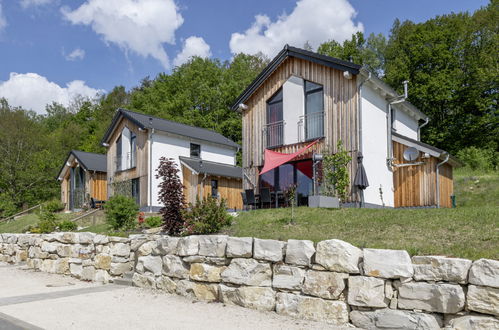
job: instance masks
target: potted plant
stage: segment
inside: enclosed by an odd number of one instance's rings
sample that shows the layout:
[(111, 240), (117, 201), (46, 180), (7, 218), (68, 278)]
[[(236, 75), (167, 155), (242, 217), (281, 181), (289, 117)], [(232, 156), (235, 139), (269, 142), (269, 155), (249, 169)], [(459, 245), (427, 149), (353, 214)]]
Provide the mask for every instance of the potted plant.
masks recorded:
[(340, 202), (345, 202), (348, 196), (349, 181), (348, 164), (351, 160), (351, 158), (348, 153), (343, 147), (342, 141), (340, 140), (337, 145), (337, 152), (332, 154), (327, 154), (323, 156), (322, 162), (323, 176), (320, 194), (309, 196), (309, 207), (338, 208), (340, 207)]

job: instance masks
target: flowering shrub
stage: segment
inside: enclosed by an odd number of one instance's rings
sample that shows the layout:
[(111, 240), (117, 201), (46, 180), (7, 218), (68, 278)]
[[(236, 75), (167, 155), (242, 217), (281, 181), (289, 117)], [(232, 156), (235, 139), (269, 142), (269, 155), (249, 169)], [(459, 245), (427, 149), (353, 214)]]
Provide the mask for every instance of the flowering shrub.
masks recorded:
[(222, 228), (231, 224), (231, 216), (227, 213), (225, 200), (223, 198), (219, 203), (217, 199), (208, 196), (201, 201), (197, 199), (195, 205), (189, 204), (189, 209), (183, 211), (182, 214), (185, 222), (183, 235), (200, 234), (208, 234), (215, 233), (221, 230)]

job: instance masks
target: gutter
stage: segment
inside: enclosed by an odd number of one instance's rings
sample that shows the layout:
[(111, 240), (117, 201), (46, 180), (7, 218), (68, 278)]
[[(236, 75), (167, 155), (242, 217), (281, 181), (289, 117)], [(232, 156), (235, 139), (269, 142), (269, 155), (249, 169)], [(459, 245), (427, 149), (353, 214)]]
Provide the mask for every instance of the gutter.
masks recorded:
[(439, 168), (443, 165), (448, 162), (450, 156), (448, 153), (444, 153), (446, 154), (446, 158), (441, 162), (436, 165), (436, 194), (437, 204), (437, 208), (440, 208), (440, 195), (439, 176)]
[(418, 126), (417, 133), (417, 139), (418, 141), (422, 140), (420, 138), (420, 131), (422, 127), (426, 126), (429, 122), (429, 117), (426, 117), (424, 123)]

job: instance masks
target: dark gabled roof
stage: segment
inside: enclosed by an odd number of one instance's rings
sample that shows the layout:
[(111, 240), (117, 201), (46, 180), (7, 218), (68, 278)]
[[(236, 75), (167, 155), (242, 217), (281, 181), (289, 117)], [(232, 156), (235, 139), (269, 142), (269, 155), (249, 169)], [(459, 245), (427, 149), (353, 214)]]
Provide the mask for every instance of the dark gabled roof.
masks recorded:
[(107, 143), (113, 131), (121, 116), (125, 117), (136, 124), (139, 128), (144, 129), (153, 128), (159, 131), (167, 132), (200, 140), (201, 140), (237, 148), (241, 147), (238, 144), (218, 133), (214, 131), (179, 123), (145, 114), (135, 112), (120, 108), (117, 111), (101, 142), (102, 143)]
[(283, 61), (289, 57), (293, 57), (306, 60), (329, 67), (344, 71), (348, 71), (353, 74), (358, 74), (360, 70), (361, 66), (351, 62), (305, 50), (287, 45), (278, 54), (263, 70), (249, 86), (244, 90), (231, 107), (232, 110), (236, 110), (239, 104), (245, 102), (263, 83), (279, 66)]
[[(440, 159), (444, 159), (448, 153), (448, 152), (420, 141), (415, 140), (392, 131), (392, 137), (397, 140), (406, 145), (412, 146), (421, 151), (426, 152), (435, 157)], [(453, 156), (449, 154), (449, 162), (452, 166), (457, 167), (461, 165), (461, 163), (458, 159)]]
[(66, 164), (71, 156), (75, 157), (82, 168), (83, 167), (85, 170), (90, 171), (102, 172), (107, 173), (107, 156), (104, 154), (100, 154), (81, 151), (73, 150), (69, 152), (67, 157), (59, 172), (58, 177), (60, 176), (66, 165)]
[(214, 175), (217, 176), (236, 178), (242, 178), (242, 168), (237, 166), (219, 163), (199, 159), (180, 156), (180, 161), (192, 170), (200, 174)]

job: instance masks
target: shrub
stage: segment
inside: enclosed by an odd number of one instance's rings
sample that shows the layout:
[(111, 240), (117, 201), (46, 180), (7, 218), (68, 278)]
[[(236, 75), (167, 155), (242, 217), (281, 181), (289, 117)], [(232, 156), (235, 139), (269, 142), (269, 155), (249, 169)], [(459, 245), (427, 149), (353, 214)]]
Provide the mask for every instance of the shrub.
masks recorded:
[(162, 218), (159, 216), (153, 216), (145, 219), (145, 223), (146, 227), (151, 228), (155, 228), (161, 226), (162, 222)]
[(69, 220), (65, 220), (61, 222), (58, 225), (60, 231), (76, 231), (78, 226), (77, 225), (76, 223)]
[(184, 209), (185, 205), (183, 193), (183, 187), (178, 174), (179, 171), (175, 162), (170, 158), (160, 157), (160, 164), (156, 170), (156, 178), (161, 179), (161, 183), (159, 185), (159, 194), (158, 201), (164, 205), (160, 211), (163, 221), (163, 227), (165, 232), (171, 235), (179, 235), (183, 229), (184, 225), (184, 222), (182, 218), (182, 210)]
[(8, 217), (15, 214), (17, 210), (17, 209), (14, 203), (6, 194), (0, 194), (0, 219)]
[(196, 234), (208, 234), (215, 233), (221, 230), (222, 228), (231, 224), (231, 216), (227, 213), (225, 200), (223, 198), (219, 203), (217, 199), (208, 196), (201, 201), (197, 198), (195, 205), (189, 204), (189, 209), (183, 211), (183, 217), (185, 221), (185, 228), (183, 234), (187, 235)]
[(43, 208), (45, 211), (50, 212), (58, 212), (63, 210), (64, 209), (64, 205), (60, 200), (54, 199), (44, 203)]
[(39, 215), (40, 221), (39, 221), (37, 226), (39, 230), (40, 233), (50, 233), (55, 231), (57, 226), (58, 220), (58, 219), (55, 213), (46, 211), (42, 211)]
[(496, 162), (498, 153), (492, 149), (482, 149), (474, 147), (468, 147), (461, 150), (457, 153), (457, 157), (464, 163), (464, 166), (474, 170), (489, 171), (495, 169), (497, 166)]
[(135, 228), (136, 224), (136, 220), (139, 208), (134, 199), (121, 195), (115, 195), (109, 199), (109, 201), (104, 204), (104, 208), (106, 216), (106, 221), (112, 229), (117, 230), (123, 229), (128, 230)]

